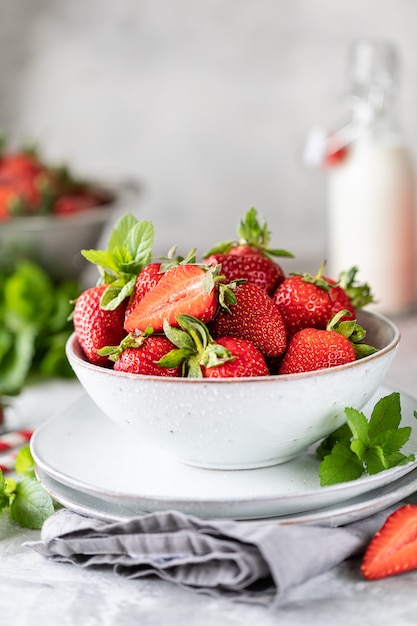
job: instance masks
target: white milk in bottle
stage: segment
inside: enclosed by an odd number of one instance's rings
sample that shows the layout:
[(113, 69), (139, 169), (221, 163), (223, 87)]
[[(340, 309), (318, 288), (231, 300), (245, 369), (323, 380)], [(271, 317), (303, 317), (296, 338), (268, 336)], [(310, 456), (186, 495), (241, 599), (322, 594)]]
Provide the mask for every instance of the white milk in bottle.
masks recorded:
[(366, 307), (387, 314), (403, 313), (413, 306), (416, 300), (416, 247), (415, 184), (412, 160), (394, 117), (394, 98), (397, 85), (397, 61), (395, 49), (388, 44), (360, 40), (353, 47), (351, 65), (351, 92), (349, 98), (352, 118), (343, 133), (348, 142), (341, 156), (328, 170), (328, 259), (327, 272), (334, 277), (355, 265), (358, 269), (357, 279), (370, 285), (376, 303)]

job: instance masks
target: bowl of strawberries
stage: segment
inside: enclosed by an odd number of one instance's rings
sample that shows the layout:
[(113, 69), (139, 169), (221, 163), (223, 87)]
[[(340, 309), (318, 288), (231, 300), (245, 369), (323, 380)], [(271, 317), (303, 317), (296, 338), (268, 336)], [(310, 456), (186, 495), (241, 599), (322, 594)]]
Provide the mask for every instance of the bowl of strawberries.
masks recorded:
[(360, 409), (369, 401), (383, 381), (400, 342), (399, 330), (388, 318), (363, 309), (372, 299), (369, 286), (357, 284), (355, 269), (336, 279), (324, 276), (324, 266), (315, 274), (286, 274), (272, 255), (291, 256), (284, 250), (269, 249), (269, 233), (252, 208), (238, 227), (239, 239), (214, 247), (198, 263), (194, 249), (185, 257), (176, 256), (174, 247), (164, 259), (152, 256), (153, 225), (127, 214), (118, 219), (107, 250), (83, 251), (85, 258), (100, 267), (101, 281), (82, 292), (75, 303), (73, 315), (74, 331), (67, 344), (67, 357), (85, 391), (106, 416), (182, 462), (203, 468), (248, 469), (284, 463), (339, 427), (345, 420), (345, 407)]
[(80, 249), (96, 246), (113, 209), (117, 197), (113, 191), (90, 181), (76, 179), (67, 167), (50, 166), (34, 149), (7, 149), (5, 143), (0, 148), (0, 261), (5, 262), (16, 259), (26, 258), (36, 262), (53, 277), (58, 279), (78, 277), (86, 265), (80, 254)]

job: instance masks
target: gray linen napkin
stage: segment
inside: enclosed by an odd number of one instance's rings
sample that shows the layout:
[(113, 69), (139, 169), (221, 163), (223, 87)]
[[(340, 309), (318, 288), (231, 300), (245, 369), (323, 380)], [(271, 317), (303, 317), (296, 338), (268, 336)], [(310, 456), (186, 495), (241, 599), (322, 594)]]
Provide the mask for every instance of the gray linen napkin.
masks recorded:
[(298, 525), (282, 525), (269, 521), (261, 524), (243, 521), (205, 520), (175, 511), (159, 512), (136, 517), (122, 522), (109, 522), (85, 517), (64, 508), (45, 521), (39, 542), (29, 542), (25, 544), (42, 555), (59, 562), (71, 563), (82, 567), (101, 566), (110, 568), (118, 575), (133, 579), (149, 576), (157, 576), (185, 588), (209, 594), (247, 602), (275, 606), (281, 603), (288, 589), (330, 569), (350, 557), (361, 553), (373, 535), (382, 525), (389, 513), (397, 506), (345, 527), (333, 528)]

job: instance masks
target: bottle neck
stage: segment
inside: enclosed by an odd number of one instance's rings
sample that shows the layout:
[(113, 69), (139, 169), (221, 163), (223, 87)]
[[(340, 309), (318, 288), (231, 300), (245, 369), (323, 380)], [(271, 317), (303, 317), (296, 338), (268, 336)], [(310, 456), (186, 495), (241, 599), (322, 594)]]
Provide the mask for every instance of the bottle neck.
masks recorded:
[(370, 134), (378, 134), (384, 132), (400, 133), (400, 128), (397, 115), (394, 93), (389, 93), (381, 89), (377, 86), (370, 85), (367, 89), (357, 90), (356, 93), (352, 90), (347, 99), (347, 105), (349, 112), (351, 123), (359, 132)]
[(349, 109), (352, 122), (366, 130), (373, 130), (379, 127), (388, 128), (397, 126), (396, 105), (396, 99), (398, 91), (398, 60), (396, 50), (392, 45), (382, 42), (376, 42), (363, 39), (355, 42), (351, 49), (351, 54), (349, 70), (350, 86), (347, 104)]

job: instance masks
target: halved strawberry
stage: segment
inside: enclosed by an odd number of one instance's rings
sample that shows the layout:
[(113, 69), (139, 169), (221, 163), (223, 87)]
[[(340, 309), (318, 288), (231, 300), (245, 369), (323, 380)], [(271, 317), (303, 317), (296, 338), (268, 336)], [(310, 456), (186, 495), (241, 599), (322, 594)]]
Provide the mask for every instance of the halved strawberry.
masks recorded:
[(174, 247), (169, 250), (168, 255), (159, 262), (154, 262), (147, 265), (139, 272), (132, 292), (130, 296), (126, 310), (126, 318), (130, 316), (133, 310), (137, 307), (139, 303), (146, 294), (157, 285), (165, 272), (173, 267), (182, 264), (192, 264), (196, 262), (195, 249), (191, 250), (186, 257), (175, 257), (176, 248)]
[(126, 310), (126, 318), (128, 318), (137, 307), (145, 295), (158, 284), (163, 275), (161, 268), (162, 263), (151, 263), (143, 268), (139, 273), (136, 279), (135, 285), (129, 299)]
[(236, 303), (230, 305), (228, 310), (220, 310), (209, 326), (210, 333), (215, 338), (226, 336), (231, 336), (246, 339), (255, 345), (265, 357), (276, 357), (281, 355), (286, 347), (286, 333), (283, 319), (278, 307), (263, 289), (252, 283), (248, 282), (236, 286), (235, 293)]
[(155, 287), (146, 293), (125, 319), (125, 329), (130, 333), (138, 330), (145, 331), (150, 325), (155, 332), (162, 332), (165, 319), (172, 327), (177, 325), (177, 316), (185, 313), (206, 322), (210, 321), (216, 312), (219, 300), (216, 281), (222, 279), (210, 268), (204, 269), (198, 265), (190, 264), (184, 264), (172, 268), (165, 272)]
[(388, 517), (382, 527), (373, 538), (366, 549), (361, 566), (361, 571), (364, 577), (371, 580), (378, 579), (402, 573), (410, 570), (417, 569), (417, 505), (407, 504), (398, 509)]

